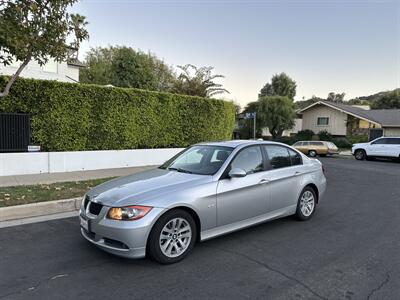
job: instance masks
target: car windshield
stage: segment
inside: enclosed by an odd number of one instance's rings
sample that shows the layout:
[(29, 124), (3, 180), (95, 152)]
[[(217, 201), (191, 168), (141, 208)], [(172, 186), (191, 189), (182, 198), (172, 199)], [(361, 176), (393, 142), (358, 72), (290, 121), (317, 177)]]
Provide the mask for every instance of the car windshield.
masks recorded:
[(219, 146), (201, 145), (197, 145), (188, 148), (163, 164), (160, 168), (178, 172), (194, 174), (207, 175), (212, 175), (216, 173), (221, 167), (226, 160), (232, 152), (234, 148), (228, 147)]

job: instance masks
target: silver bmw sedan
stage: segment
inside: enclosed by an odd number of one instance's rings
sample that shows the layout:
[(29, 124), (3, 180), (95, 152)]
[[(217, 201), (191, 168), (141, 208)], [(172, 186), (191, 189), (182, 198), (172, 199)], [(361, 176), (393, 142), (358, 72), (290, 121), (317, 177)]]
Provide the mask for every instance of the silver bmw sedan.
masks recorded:
[(157, 168), (112, 180), (95, 187), (84, 196), (80, 212), (81, 233), (87, 240), (104, 250), (123, 257), (140, 258), (147, 255), (159, 262), (165, 264), (178, 262), (189, 254), (197, 241), (202, 241), (270, 220), (295, 214), (299, 220), (307, 220), (311, 218), (326, 189), (326, 180), (322, 165), (318, 160), (307, 157), (291, 147), (280, 143), (262, 141), (234, 140), (233, 141), (202, 143), (189, 147)]

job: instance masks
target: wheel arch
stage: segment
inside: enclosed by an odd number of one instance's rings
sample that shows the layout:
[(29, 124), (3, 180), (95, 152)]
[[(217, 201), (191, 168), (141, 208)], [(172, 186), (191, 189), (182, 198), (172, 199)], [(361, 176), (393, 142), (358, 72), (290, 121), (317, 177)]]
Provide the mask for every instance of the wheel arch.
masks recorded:
[(313, 189), (316, 195), (317, 199), (316, 198), (316, 203), (320, 202), (319, 201), (319, 191), (317, 186), (313, 183), (309, 183), (302, 189), (309, 187)]
[(366, 149), (362, 148), (357, 148), (354, 150), (354, 154), (358, 151), (363, 151), (367, 156), (367, 152)]
[[(195, 222), (197, 231), (196, 238), (196, 242), (200, 241), (201, 223), (200, 218), (197, 212), (192, 208), (188, 206), (180, 205), (172, 207), (171, 207), (162, 212), (153, 223), (150, 231), (152, 230), (154, 226), (163, 215), (174, 210), (182, 210), (190, 214), (193, 218)], [(147, 239), (148, 240), (150, 235), (151, 234), (148, 234)]]

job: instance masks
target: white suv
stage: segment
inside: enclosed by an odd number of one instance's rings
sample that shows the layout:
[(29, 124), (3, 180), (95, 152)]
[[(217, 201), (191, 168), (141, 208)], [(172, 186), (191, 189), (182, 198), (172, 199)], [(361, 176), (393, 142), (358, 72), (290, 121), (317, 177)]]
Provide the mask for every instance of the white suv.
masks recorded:
[(400, 158), (400, 137), (381, 137), (367, 143), (360, 143), (352, 145), (352, 153), (357, 160), (361, 160), (368, 159), (372, 157)]

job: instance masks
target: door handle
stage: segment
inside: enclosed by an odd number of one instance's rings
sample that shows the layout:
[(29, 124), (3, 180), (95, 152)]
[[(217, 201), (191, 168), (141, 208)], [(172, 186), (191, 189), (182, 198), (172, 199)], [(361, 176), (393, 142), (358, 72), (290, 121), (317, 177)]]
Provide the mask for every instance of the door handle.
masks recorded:
[(302, 172), (296, 171), (294, 174), (294, 176), (298, 176), (302, 174)]
[(270, 181), (266, 179), (265, 179), (261, 179), (259, 183), (260, 184), (266, 184)]

